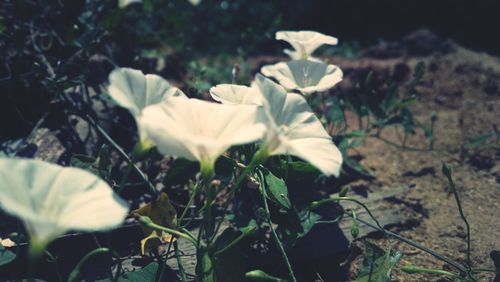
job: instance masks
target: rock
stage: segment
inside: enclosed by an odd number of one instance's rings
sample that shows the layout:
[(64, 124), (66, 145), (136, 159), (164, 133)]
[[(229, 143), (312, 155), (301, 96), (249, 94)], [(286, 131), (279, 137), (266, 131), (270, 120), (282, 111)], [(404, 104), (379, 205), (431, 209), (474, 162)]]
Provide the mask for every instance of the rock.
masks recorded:
[(443, 40), (437, 35), (429, 30), (425, 29), (420, 29), (406, 36), (402, 40), (409, 54), (419, 56), (423, 56), (431, 54), (436, 51), (440, 49), (441, 45), (443, 44)]
[(395, 58), (399, 57), (404, 56), (404, 50), (399, 43), (395, 42), (389, 42), (383, 41), (377, 45), (367, 48), (364, 53), (364, 56), (373, 58), (382, 59)]

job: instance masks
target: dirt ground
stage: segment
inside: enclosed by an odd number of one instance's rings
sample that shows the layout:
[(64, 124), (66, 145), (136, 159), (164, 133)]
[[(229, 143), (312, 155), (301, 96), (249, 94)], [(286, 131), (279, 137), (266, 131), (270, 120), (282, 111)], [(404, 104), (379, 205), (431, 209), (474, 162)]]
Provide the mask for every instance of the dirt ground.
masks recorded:
[[(362, 56), (352, 59), (333, 58), (331, 61), (339, 65), (346, 76), (338, 91), (344, 91), (353, 86), (353, 81), (359, 81), (358, 72), (370, 69), (376, 74), (394, 73), (403, 81), (409, 82), (414, 65), (421, 61), (427, 66), (422, 82), (414, 88), (420, 102), (412, 107), (415, 118), (425, 124), (430, 124), (431, 111), (437, 113), (434, 132), (435, 138), (433, 150), (428, 150), (428, 142), (421, 131), (407, 141), (407, 146), (420, 150), (403, 149), (389, 145), (377, 139), (368, 139), (358, 151), (363, 158), (361, 163), (372, 170), (377, 179), (351, 184), (373, 191), (383, 190), (387, 187), (408, 186), (412, 189), (401, 198), (397, 198), (393, 204), (405, 206), (415, 220), (411, 226), (396, 226), (391, 229), (459, 262), (466, 262), (466, 228), (459, 215), (454, 196), (448, 192), (448, 184), (441, 170), (442, 162), (452, 164), (455, 182), (461, 194), (464, 211), (471, 226), (473, 267), (494, 267), (488, 252), (500, 249), (500, 145), (493, 140), (473, 149), (461, 146), (469, 139), (492, 131), (495, 124), (500, 125), (500, 59), (483, 53), (467, 50), (448, 40), (441, 39), (427, 31), (419, 31), (407, 37), (398, 43), (383, 43), (368, 49)], [(423, 252), (397, 241), (393, 241), (395, 249), (402, 251), (404, 255), (399, 265), (413, 264), (417, 266), (453, 270), (446, 264)], [(434, 275), (408, 275), (397, 269), (392, 277), (396, 281), (445, 281)], [(400, 144), (396, 132), (388, 128), (382, 136)], [(355, 279), (356, 268), (362, 262), (361, 255), (353, 265), (351, 279)], [(480, 281), (493, 281), (493, 274), (480, 275)], [(377, 244), (385, 247), (389, 240), (374, 238)], [(355, 130), (357, 122), (351, 122)]]

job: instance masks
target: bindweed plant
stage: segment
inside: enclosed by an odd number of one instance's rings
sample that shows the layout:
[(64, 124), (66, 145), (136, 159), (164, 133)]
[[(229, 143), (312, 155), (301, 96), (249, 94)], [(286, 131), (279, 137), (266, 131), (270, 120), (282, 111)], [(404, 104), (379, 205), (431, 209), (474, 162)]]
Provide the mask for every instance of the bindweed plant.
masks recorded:
[[(242, 81), (235, 67), (232, 72), (233, 84), (205, 85), (195, 88), (215, 101), (190, 97), (159, 75), (145, 73), (136, 69), (115, 67), (107, 77), (105, 94), (97, 95), (127, 110), (136, 125), (133, 149), (127, 150), (109, 135), (90, 105), (78, 105), (64, 90), (77, 83), (84, 94), (90, 97), (86, 83), (76, 76), (62, 77), (59, 68), (54, 69), (52, 59), (43, 52), (39, 52), (39, 59), (50, 78), (42, 81), (48, 84), (47, 89), (73, 113), (86, 121), (106, 142), (96, 156), (73, 155), (72, 165), (80, 168), (67, 168), (36, 160), (0, 158), (0, 209), (23, 220), (29, 239), (30, 268), (52, 241), (69, 231), (89, 231), (108, 230), (122, 224), (127, 216), (140, 225), (144, 235), (141, 244), (141, 256), (151, 255), (154, 261), (139, 271), (123, 274), (115, 272), (111, 280), (162, 281), (167, 261), (176, 258), (179, 281), (190, 280), (181, 257), (183, 242), (187, 242), (196, 253), (195, 281), (241, 281), (247, 279), (274, 281), (299, 281), (289, 252), (318, 222), (336, 224), (343, 215), (352, 217), (351, 235), (355, 238), (359, 236), (359, 224), (371, 225), (357, 216), (354, 210), (343, 210), (338, 206), (344, 202), (356, 203), (366, 210), (375, 223), (372, 227), (391, 237), (425, 251), (450, 264), (457, 271), (451, 272), (406, 266), (403, 270), (409, 272), (429, 272), (465, 281), (475, 281), (475, 272), (498, 270), (472, 268), (470, 260), (470, 235), (468, 230), (468, 261), (460, 264), (397, 234), (384, 229), (364, 203), (357, 198), (347, 196), (347, 190), (340, 191), (338, 196), (325, 198), (309, 188), (334, 183), (353, 171), (364, 177), (371, 177), (370, 172), (348, 155), (348, 149), (357, 146), (353, 139), (372, 137), (384, 140), (380, 132), (389, 127), (403, 128), (402, 147), (406, 148), (406, 136), (421, 128), (432, 139), (432, 126), (428, 129), (414, 121), (409, 106), (417, 100), (411, 93), (400, 95), (398, 85), (391, 82), (384, 92), (372, 94), (370, 74), (359, 86), (356, 93), (327, 95), (343, 78), (343, 72), (338, 66), (324, 62), (313, 54), (321, 45), (337, 45), (337, 38), (311, 31), (278, 31), (274, 38), (286, 41), (295, 49), (285, 51), (290, 57), (290, 61), (265, 66), (246, 85), (236, 84)], [(100, 40), (108, 35), (104, 30), (118, 28), (119, 19), (127, 16), (127, 9), (139, 9), (138, 1), (118, 1), (119, 9), (109, 14), (102, 12), (110, 0), (90, 7), (103, 17), (98, 27), (86, 26), (90, 12), (79, 18), (75, 28), (82, 28), (71, 48), (81, 59), (92, 48), (99, 49)], [(367, 243), (365, 260), (358, 281), (390, 281), (391, 272), (403, 255), (389, 247), (385, 250)], [(245, 255), (276, 250), (286, 269), (286, 277), (279, 272), (270, 274), (261, 269), (262, 264), (246, 265)], [(94, 256), (108, 252), (121, 261), (120, 255), (108, 248), (100, 247), (83, 257), (69, 276), (69, 281), (79, 281), (84, 265)], [(146, 168), (156, 165), (162, 160), (169, 160), (165, 175), (151, 178)], [(443, 165), (443, 170), (455, 194), (461, 217), (469, 229), (449, 168)], [(129, 192), (141, 185), (147, 187), (146, 192), (150, 200), (139, 207), (138, 192), (131, 200)], [(346, 110), (354, 112), (359, 118), (358, 131), (347, 131)], [(319, 209), (333, 205), (339, 210), (336, 218), (324, 218)], [(16, 255), (2, 247), (0, 251), (0, 265), (10, 263)], [(39, 49), (38, 39), (43, 39), (47, 35), (32, 29), (32, 48)], [(416, 66), (413, 84), (417, 84), (423, 74), (423, 65)], [(174, 186), (181, 189), (187, 197), (172, 198)], [(144, 1), (144, 9), (157, 16), (150, 6), (153, 1)], [(47, 36), (67, 48), (54, 32)], [(126, 198), (137, 208), (130, 212), (127, 203), (121, 198)], [(493, 252), (492, 257), (498, 269), (498, 252)], [(26, 278), (33, 279), (31, 267), (26, 273)], [(196, 7), (200, 1), (188, 1)], [(195, 63), (190, 69), (200, 69)], [(320, 104), (328, 107), (320, 111)]]

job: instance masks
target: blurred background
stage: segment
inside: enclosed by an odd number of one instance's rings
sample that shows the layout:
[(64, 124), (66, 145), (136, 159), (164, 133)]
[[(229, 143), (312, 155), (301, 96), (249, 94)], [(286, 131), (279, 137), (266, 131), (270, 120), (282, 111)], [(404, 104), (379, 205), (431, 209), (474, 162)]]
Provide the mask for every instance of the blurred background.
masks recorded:
[[(183, 0), (146, 0), (120, 8), (120, 3), (128, 1), (104, 0), (99, 1), (83, 0), (3, 0), (0, 7), (0, 141), (20, 137), (28, 133), (60, 92), (82, 83), (97, 85), (105, 81), (109, 70), (115, 65), (140, 68), (146, 71), (157, 72), (172, 80), (183, 81), (190, 72), (192, 77), (201, 72), (219, 71), (205, 68), (197, 58), (206, 58), (211, 56), (244, 58), (261, 55), (282, 55), (281, 51), (287, 44), (274, 40), (274, 32), (281, 29), (300, 30), (313, 30), (339, 37), (339, 46), (325, 50), (323, 54), (353, 57), (365, 47), (377, 42), (397, 40), (417, 29), (426, 28), (445, 38), (451, 38), (465, 47), (499, 55), (500, 45), (495, 28), (500, 27), (500, 1), (490, 0), (467, 1), (463, 0), (406, 0), (314, 0), (302, 1), (280, 0), (233, 0), (229, 1), (203, 0), (199, 2)], [(197, 84), (191, 81), (192, 85), (187, 85), (202, 91), (210, 86), (203, 81)], [(101, 67), (103, 60), (111, 64), (106, 68)], [(159, 67), (157, 58), (162, 58)]]

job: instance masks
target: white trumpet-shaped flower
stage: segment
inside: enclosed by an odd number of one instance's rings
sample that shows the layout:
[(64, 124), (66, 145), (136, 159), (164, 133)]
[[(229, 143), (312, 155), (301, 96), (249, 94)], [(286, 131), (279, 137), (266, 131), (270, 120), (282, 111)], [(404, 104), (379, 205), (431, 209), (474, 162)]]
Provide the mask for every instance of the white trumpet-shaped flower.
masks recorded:
[(248, 143), (259, 140), (264, 135), (265, 125), (259, 121), (258, 107), (251, 105), (223, 105), (195, 99), (186, 99), (174, 97), (169, 99), (168, 103), (163, 103), (147, 107), (139, 120), (140, 126), (146, 131), (148, 135), (156, 144), (159, 151), (164, 154), (176, 156), (200, 162), (200, 167), (202, 174), (205, 178), (212, 176), (215, 162), (220, 155), (232, 146)]
[(191, 3), (190, 4), (194, 6), (198, 6), (201, 2), (203, 0), (189, 0), (187, 1)]
[(324, 63), (307, 60), (294, 60), (287, 62), (281, 62), (273, 65), (269, 65), (262, 67), (261, 72), (266, 76), (275, 78), (279, 83), (281, 85), (287, 89), (296, 90), (305, 95), (311, 94), (317, 92), (325, 91), (333, 87), (342, 80), (343, 74), (340, 68), (334, 65), (328, 65)]
[(235, 105), (242, 104), (247, 104), (262, 105), (262, 99), (258, 92), (256, 88), (241, 85), (227, 84), (220, 84), (209, 89), (212, 98), (216, 101), (220, 102), (224, 104), (231, 104)]
[[(264, 119), (267, 125), (267, 130), (261, 147), (266, 156), (288, 154), (298, 157), (312, 164), (325, 174), (338, 176), (342, 162), (342, 155), (331, 139), (319, 120), (312, 111), (304, 97), (298, 94), (288, 93), (284, 88), (263, 76), (258, 74), (251, 87), (243, 88), (219, 88), (218, 95), (226, 98), (220, 100), (224, 103), (229, 100), (230, 104), (240, 101), (247, 104), (264, 105), (261, 114), (265, 115)], [(241, 89), (243, 93), (234, 94), (233, 89)], [(236, 97), (242, 96), (250, 96), (243, 99), (230, 99)], [(225, 89), (226, 93), (220, 93)]]
[(142, 147), (145, 152), (153, 145), (150, 139), (137, 121), (141, 115), (143, 110), (148, 106), (160, 103), (171, 97), (182, 97), (187, 98), (183, 92), (177, 88), (170, 85), (168, 81), (157, 75), (151, 74), (144, 75), (142, 71), (129, 68), (120, 68), (113, 70), (109, 77), (110, 83), (108, 87), (108, 93), (118, 105), (129, 110), (136, 120), (140, 139), (137, 147)]
[(150, 105), (159, 103), (171, 97), (178, 96), (186, 97), (184, 93), (177, 88), (170, 85), (168, 81), (157, 75), (151, 74), (144, 75), (141, 71), (129, 68), (118, 68), (111, 72), (109, 79), (110, 83), (108, 87), (108, 92), (109, 94), (117, 104), (129, 110), (132, 115), (136, 117), (141, 115), (143, 109)]
[(285, 52), (287, 54), (294, 60), (303, 59), (310, 59), (313, 52), (318, 48), (323, 45), (336, 45), (338, 42), (337, 38), (313, 31), (277, 31), (275, 37), (278, 40), (283, 40), (288, 42), (296, 50), (290, 50), (286, 49)]
[(22, 219), (30, 236), (32, 255), (39, 255), (52, 240), (70, 230), (90, 231), (107, 230), (119, 226), (123, 221), (128, 213), (128, 205), (114, 193), (107, 183), (90, 173), (81, 169), (60, 166), (37, 160), (27, 159), (20, 159), (0, 158), (0, 208)]
[(130, 5), (136, 3), (142, 3), (142, 0), (119, 0), (118, 3), (119, 8), (125, 8)]

